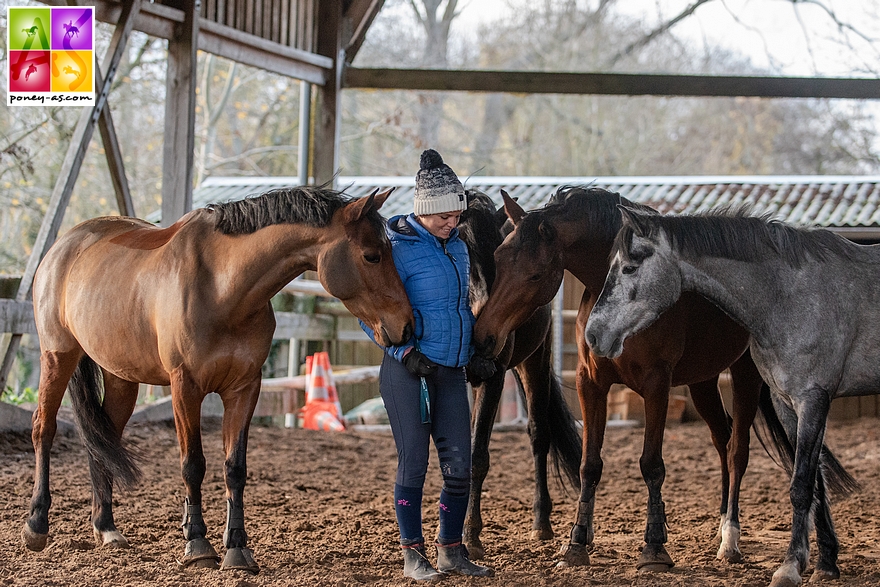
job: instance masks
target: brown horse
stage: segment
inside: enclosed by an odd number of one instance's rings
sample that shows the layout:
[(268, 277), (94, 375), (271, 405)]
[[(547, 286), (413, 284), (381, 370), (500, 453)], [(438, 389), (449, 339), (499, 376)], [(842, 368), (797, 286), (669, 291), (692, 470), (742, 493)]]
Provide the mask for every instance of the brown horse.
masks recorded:
[[(580, 434), (575, 421), (565, 401), (559, 381), (553, 373), (551, 360), (552, 318), (549, 304), (537, 310), (509, 336), (503, 351), (495, 359), (497, 372), (485, 382), (473, 382), (474, 400), (471, 492), (464, 530), (464, 541), (472, 558), (477, 559), (484, 557), (485, 549), (480, 539), (482, 529), (481, 500), (483, 485), (490, 466), (489, 442), (502, 393), (507, 369), (513, 370), (523, 389), (528, 410), (528, 428), (534, 464), (534, 494), (531, 539), (548, 540), (554, 536), (550, 520), (552, 504), (548, 486), (548, 455), (552, 453), (557, 470), (575, 487), (579, 484), (579, 465), (581, 458)], [(472, 307), (478, 316), (495, 278), (494, 252), (503, 240), (502, 227), (508, 218), (485, 193), (472, 189), (467, 191), (467, 209), (462, 215), (459, 227), (461, 238), (468, 244), (470, 260), (470, 294)]]
[[(755, 416), (763, 382), (747, 351), (748, 333), (707, 300), (697, 295), (686, 295), (650, 327), (629, 339), (620, 358), (612, 360), (592, 355), (583, 338), (584, 325), (606, 279), (613, 240), (621, 222), (617, 204), (647, 209), (602, 189), (563, 188), (546, 207), (527, 213), (502, 190), (506, 212), (516, 227), (495, 252), (497, 275), (491, 294), (475, 325), (474, 339), (478, 349), (487, 357), (499, 354), (508, 333), (556, 295), (566, 268), (587, 287), (579, 308), (576, 331), (579, 354), (577, 384), (584, 420), (584, 445), (578, 515), (560, 565), (589, 565), (588, 548), (594, 539), (593, 520), (596, 489), (602, 474), (601, 452), (607, 417), (607, 395), (612, 384), (624, 383), (644, 397), (646, 417), (645, 437), (640, 466), (649, 494), (645, 543), (638, 567), (647, 570), (666, 570), (674, 564), (664, 545), (667, 539), (665, 507), (660, 493), (665, 474), (662, 447), (670, 386), (688, 384), (695, 407), (709, 427), (722, 467), (721, 540), (717, 558), (740, 562), (738, 496), (749, 455), (749, 429)], [(729, 366), (734, 386), (732, 431), (717, 388), (718, 374)]]
[[(381, 345), (399, 344), (410, 337), (414, 317), (393, 262), (379, 209), (391, 191), (355, 200), (329, 189), (303, 187), (275, 190), (253, 198), (192, 211), (164, 230), (134, 218), (111, 217), (89, 220), (72, 229), (56, 242), (39, 267), (34, 284), (35, 317), (42, 350), (38, 406), (33, 415), (33, 441), (36, 459), (35, 482), (29, 517), (21, 534), (31, 550), (43, 550), (49, 537), (49, 455), (56, 429), (56, 416), (69, 380), (77, 420), (87, 448), (93, 495), (92, 526), (99, 545), (125, 546), (128, 542), (116, 528), (112, 511), (113, 480), (129, 486), (140, 477), (135, 456), (122, 445), (121, 434), (135, 407), (139, 382), (170, 386), (185, 492), (183, 533), (187, 542), (181, 564), (216, 567), (219, 557), (205, 537), (207, 530), (202, 514), (202, 484), (206, 470), (200, 435), (200, 407), (207, 393), (219, 393), (224, 407), (223, 434), (227, 507), (223, 568), (259, 571), (247, 543), (243, 509), (248, 431), (260, 390), (261, 368), (268, 354), (276, 323), (269, 299), (293, 278), (309, 269), (316, 270), (325, 288), (374, 329)], [(103, 402), (99, 397), (99, 371), (103, 376)]]

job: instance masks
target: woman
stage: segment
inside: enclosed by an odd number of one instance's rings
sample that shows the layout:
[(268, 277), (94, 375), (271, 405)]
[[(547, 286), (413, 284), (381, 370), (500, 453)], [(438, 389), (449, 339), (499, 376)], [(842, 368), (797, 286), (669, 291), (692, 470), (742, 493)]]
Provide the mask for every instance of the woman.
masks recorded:
[[(419, 581), (435, 580), (448, 573), (476, 576), (493, 576), (493, 570), (470, 561), (461, 539), (469, 496), (471, 475), (470, 412), (464, 367), (470, 362), (471, 375), (486, 379), (494, 373), (494, 363), (473, 355), (471, 340), (474, 318), (469, 305), (469, 258), (466, 244), (458, 238), (457, 223), (467, 205), (463, 185), (435, 150), (426, 150), (421, 155), (412, 214), (396, 216), (387, 221), (395, 264), (412, 304), (416, 324), (414, 338), (404, 345), (386, 348), (380, 372), (380, 390), (389, 418), (398, 454), (398, 466), (394, 494), (395, 507), (404, 559), (404, 575)], [(421, 507), (431, 436), (437, 449), (443, 481), (439, 505), (439, 530), (436, 545), (438, 554), (436, 570), (429, 562), (424, 545)]]

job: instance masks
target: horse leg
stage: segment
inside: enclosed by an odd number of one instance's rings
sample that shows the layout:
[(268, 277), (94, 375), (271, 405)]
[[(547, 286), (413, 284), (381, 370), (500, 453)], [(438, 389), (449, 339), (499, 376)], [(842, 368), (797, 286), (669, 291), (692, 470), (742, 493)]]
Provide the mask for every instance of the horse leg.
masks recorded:
[(563, 558), (557, 563), (557, 567), (576, 566), (586, 566), (590, 564), (589, 549), (594, 539), (594, 529), (593, 524), (596, 490), (601, 478), (603, 467), (601, 455), (607, 416), (607, 397), (611, 384), (598, 384), (589, 374), (585, 360), (579, 360), (577, 371), (577, 385), (581, 406), (584, 425), (583, 436), (583, 449), (581, 467), (581, 487), (576, 522), (572, 527), (569, 544), (564, 546), (561, 553)]
[(824, 476), (820, 467), (816, 482), (816, 494), (814, 502), (814, 519), (816, 530), (819, 555), (817, 564), (809, 582), (815, 582), (838, 579), (841, 575), (837, 563), (840, 546), (831, 516), (825, 485)]
[[(92, 514), (93, 531), (98, 545), (122, 548), (128, 548), (128, 542), (115, 526), (112, 508), (113, 475), (98, 463), (89, 455), (89, 466), (93, 493)], [(121, 438), (123, 431), (135, 408), (138, 391), (138, 383), (123, 380), (102, 369), (104, 388), (103, 408), (113, 423), (117, 439)]]
[(743, 558), (738, 544), (741, 533), (739, 514), (739, 499), (742, 481), (749, 462), (750, 429), (755, 417), (759, 401), (763, 381), (748, 350), (730, 366), (732, 386), (732, 400), (733, 422), (732, 433), (728, 447), (728, 469), (731, 473), (726, 516), (722, 516), (721, 535), (721, 544), (716, 558), (733, 563), (742, 562)]
[(480, 540), (483, 523), (481, 512), (481, 498), (482, 488), (490, 466), (489, 445), (493, 426), (503, 387), (505, 373), (504, 369), (498, 369), (494, 375), (480, 385), (474, 387), (474, 401), (472, 455), (472, 474), (470, 496), (464, 527), (463, 541), (467, 548), (471, 559), (477, 560), (485, 557), (485, 549)]
[(251, 550), (247, 548), (247, 536), (244, 526), (244, 511), (243, 494), (247, 475), (246, 456), (249, 426), (258, 400), (261, 382), (259, 370), (250, 382), (241, 386), (224, 390), (221, 394), (224, 407), (223, 425), (222, 429), (225, 455), (225, 473), (227, 505), (227, 520), (224, 535), (224, 544), (226, 552), (221, 568), (225, 570), (230, 569), (245, 570), (254, 574), (259, 573), (259, 566), (255, 561)]
[[(730, 470), (728, 464), (728, 447), (731, 437), (731, 431), (727, 413), (721, 400), (718, 387), (718, 376), (689, 385), (690, 395), (696, 410), (709, 428), (713, 444), (720, 458), (721, 472), (720, 522), (718, 532), (718, 536), (723, 538), (723, 530), (727, 519), (730, 484)], [(728, 552), (722, 557), (722, 550), (719, 550), (718, 559), (727, 558)]]
[(665, 465), (663, 461), (662, 452), (671, 379), (669, 370), (658, 366), (649, 375), (649, 380), (645, 381), (643, 389), (645, 404), (646, 422), (642, 455), (639, 462), (642, 475), (648, 490), (648, 504), (646, 528), (644, 538), (646, 544), (637, 563), (637, 569), (642, 572), (654, 572), (665, 571), (675, 565), (664, 545), (667, 541), (667, 520), (661, 491), (665, 476)]
[[(799, 398), (799, 403), (795, 406), (798, 420), (794, 470), (790, 485), (790, 499), (792, 507), (792, 518), (791, 541), (782, 565), (774, 572), (770, 587), (794, 587), (800, 584), (801, 576), (807, 567), (809, 556), (809, 543), (810, 517), (818, 471), (818, 463), (825, 431), (827, 417), (830, 406), (829, 393), (821, 389), (811, 389)], [(836, 568), (836, 561), (823, 561), (826, 566), (832, 562)]]
[(48, 513), (51, 503), (49, 475), (50, 452), (57, 429), (56, 417), (69, 380), (76, 368), (83, 351), (78, 349), (65, 352), (42, 352), (40, 359), (40, 374), (38, 403), (32, 417), (32, 440), (35, 452), (34, 487), (31, 500), (29, 517), (22, 530), (22, 539), (29, 550), (42, 551), (47, 544), (49, 528)]
[(217, 568), (220, 558), (211, 544), (206, 538), (207, 528), (202, 515), (202, 494), (201, 487), (206, 471), (206, 463), (202, 447), (200, 426), (201, 412), (201, 404), (205, 396), (189, 375), (182, 368), (171, 373), (171, 387), (173, 411), (181, 458), (181, 470), (185, 488), (185, 498), (182, 528), (186, 544), (184, 555), (180, 562), (181, 567), (186, 568), (190, 566), (212, 568)]
[(548, 412), (549, 408), (550, 379), (553, 375), (550, 370), (549, 345), (543, 345), (539, 350), (531, 355), (515, 369), (525, 391), (528, 405), (529, 431), (535, 471), (535, 492), (533, 504), (533, 524), (530, 538), (537, 540), (551, 540), (554, 536), (550, 520), (552, 501), (548, 486), (547, 470), (548, 454), (550, 450), (551, 436)]

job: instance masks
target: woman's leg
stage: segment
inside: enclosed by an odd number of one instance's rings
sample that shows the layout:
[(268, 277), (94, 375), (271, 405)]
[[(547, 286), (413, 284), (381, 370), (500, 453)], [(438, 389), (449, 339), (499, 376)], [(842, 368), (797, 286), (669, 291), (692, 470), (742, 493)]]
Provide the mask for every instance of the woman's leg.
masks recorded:
[(463, 526), (468, 504), (471, 476), (471, 445), (470, 412), (465, 375), (463, 368), (440, 367), (432, 382), (432, 432), (438, 455), (443, 482), (439, 506), (439, 540), (441, 544), (459, 543), (462, 538)]
[(380, 390), (389, 419), (398, 454), (398, 463), (394, 495), (395, 507), (400, 533), (401, 545), (411, 545), (425, 542), (422, 532), (422, 492), (428, 464), (430, 429), (429, 424), (422, 424), (419, 403), (419, 379), (410, 374), (400, 362), (385, 354), (380, 371)]

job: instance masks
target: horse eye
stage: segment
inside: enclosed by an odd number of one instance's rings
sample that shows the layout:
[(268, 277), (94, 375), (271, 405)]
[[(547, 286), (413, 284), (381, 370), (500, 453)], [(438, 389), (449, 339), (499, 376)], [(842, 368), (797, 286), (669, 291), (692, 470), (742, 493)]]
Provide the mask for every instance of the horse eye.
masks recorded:
[(381, 260), (381, 256), (377, 254), (365, 254), (364, 257), (367, 263), (374, 264), (378, 264)]
[(634, 265), (626, 265), (621, 269), (622, 273), (627, 275), (635, 273), (638, 268), (638, 266)]
[(531, 275), (528, 279), (528, 281), (533, 282), (539, 281), (541, 279), (541, 275), (539, 274), (533, 274), (535, 275)]

